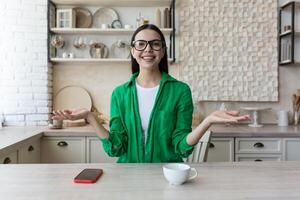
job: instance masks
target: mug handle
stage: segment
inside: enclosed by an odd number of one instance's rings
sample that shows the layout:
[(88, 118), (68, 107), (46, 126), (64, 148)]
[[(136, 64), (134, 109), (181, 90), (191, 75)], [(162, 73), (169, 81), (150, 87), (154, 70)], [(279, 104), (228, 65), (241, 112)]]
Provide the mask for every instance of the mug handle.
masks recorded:
[(187, 179), (190, 180), (191, 180), (197, 177), (198, 173), (196, 169), (195, 168), (191, 168), (191, 171), (195, 172), (193, 173), (195, 174), (191, 176)]

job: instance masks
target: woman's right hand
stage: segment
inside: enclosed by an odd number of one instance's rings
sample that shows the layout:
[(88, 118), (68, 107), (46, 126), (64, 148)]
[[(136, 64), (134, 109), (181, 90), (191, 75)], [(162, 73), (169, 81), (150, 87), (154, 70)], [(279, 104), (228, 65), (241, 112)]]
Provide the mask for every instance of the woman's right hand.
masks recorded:
[(87, 118), (90, 111), (84, 108), (80, 109), (71, 109), (59, 110), (53, 111), (54, 117), (53, 115), (52, 119), (57, 120), (72, 120), (85, 119)]

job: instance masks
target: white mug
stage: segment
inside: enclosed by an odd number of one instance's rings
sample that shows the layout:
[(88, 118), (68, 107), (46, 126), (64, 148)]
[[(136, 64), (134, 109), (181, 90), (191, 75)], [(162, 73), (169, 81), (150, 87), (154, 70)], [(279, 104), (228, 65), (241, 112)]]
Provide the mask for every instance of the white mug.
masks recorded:
[[(180, 185), (189, 180), (191, 180), (197, 177), (198, 174), (196, 169), (195, 168), (191, 168), (189, 165), (181, 163), (172, 163), (163, 166), (163, 170), (164, 176), (171, 185)], [(192, 174), (191, 176), (191, 172), (194, 172), (193, 176)]]
[(107, 24), (101, 24), (101, 28), (104, 29), (110, 28), (109, 27), (109, 25)]
[(133, 28), (132, 25), (126, 24), (124, 26), (125, 29), (132, 29)]
[(277, 113), (278, 122), (278, 126), (288, 126), (289, 122), (288, 113), (288, 111), (283, 110), (279, 110)]

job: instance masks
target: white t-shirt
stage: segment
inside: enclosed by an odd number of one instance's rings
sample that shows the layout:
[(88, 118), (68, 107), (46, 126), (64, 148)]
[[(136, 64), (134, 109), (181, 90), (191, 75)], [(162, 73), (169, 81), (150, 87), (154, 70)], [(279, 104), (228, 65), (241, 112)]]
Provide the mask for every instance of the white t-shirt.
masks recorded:
[(142, 128), (143, 134), (143, 140), (145, 145), (147, 138), (147, 133), (150, 116), (154, 105), (156, 96), (159, 88), (159, 85), (156, 86), (152, 88), (146, 88), (142, 87), (136, 83), (137, 93), (138, 102)]

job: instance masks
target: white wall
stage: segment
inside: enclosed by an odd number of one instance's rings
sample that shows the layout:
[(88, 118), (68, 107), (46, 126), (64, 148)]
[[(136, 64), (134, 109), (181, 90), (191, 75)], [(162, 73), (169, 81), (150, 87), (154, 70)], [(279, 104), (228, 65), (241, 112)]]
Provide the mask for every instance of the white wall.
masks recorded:
[(48, 68), (47, 57), (47, 0), (1, 0), (0, 7), (0, 23), (1, 25), (0, 38), (0, 112), (5, 114), (5, 125), (47, 125), (49, 116), (47, 115), (51, 110), (52, 70)]

